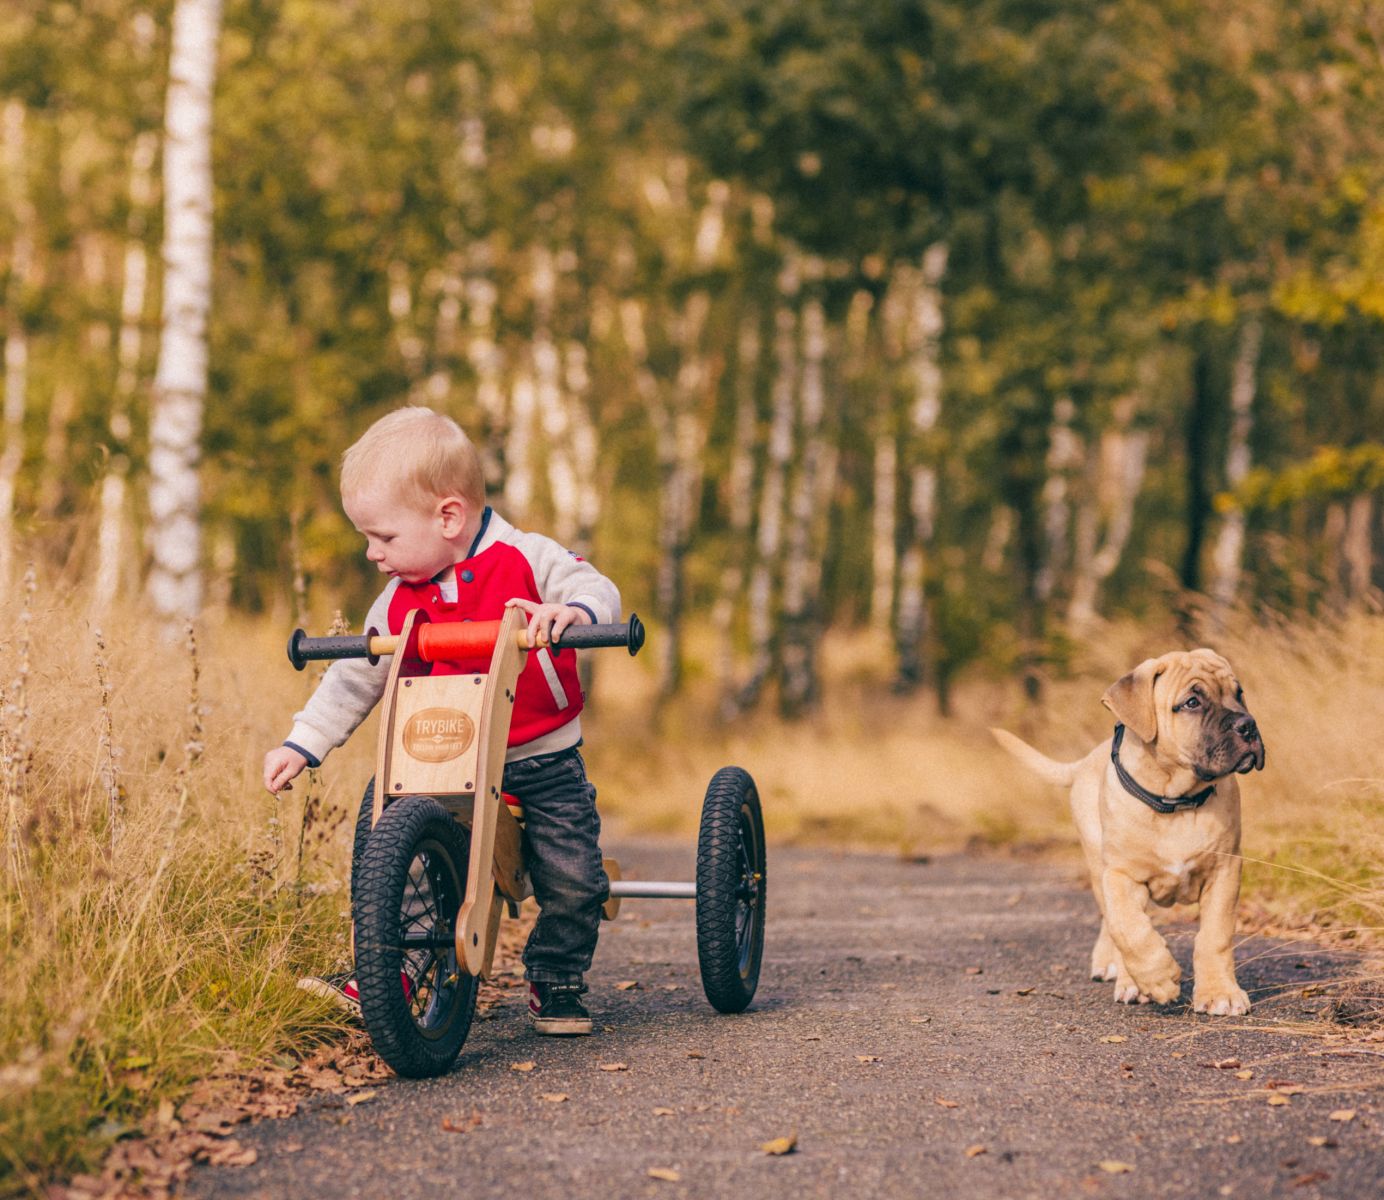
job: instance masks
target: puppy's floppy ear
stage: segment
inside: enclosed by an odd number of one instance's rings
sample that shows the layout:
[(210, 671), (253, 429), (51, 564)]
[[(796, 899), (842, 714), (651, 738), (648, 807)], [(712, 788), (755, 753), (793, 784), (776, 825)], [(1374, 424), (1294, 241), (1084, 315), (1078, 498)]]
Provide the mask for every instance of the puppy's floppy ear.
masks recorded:
[(1157, 739), (1157, 719), (1154, 701), (1154, 683), (1165, 668), (1162, 659), (1148, 659), (1111, 685), (1102, 696), (1102, 702), (1139, 740), (1150, 743)]

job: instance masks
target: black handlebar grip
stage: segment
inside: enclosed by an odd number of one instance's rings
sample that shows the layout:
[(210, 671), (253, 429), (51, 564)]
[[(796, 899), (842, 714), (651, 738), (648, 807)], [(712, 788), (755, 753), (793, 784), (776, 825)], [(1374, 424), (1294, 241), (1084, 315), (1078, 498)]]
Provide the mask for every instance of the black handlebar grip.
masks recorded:
[(369, 635), (356, 635), (309, 638), (301, 628), (294, 631), (288, 642), (288, 656), (295, 669), (301, 671), (308, 661), (366, 657), (370, 657)]
[(632, 614), (627, 623), (568, 626), (563, 632), (561, 638), (553, 643), (553, 650), (626, 646), (631, 656), (637, 654), (644, 644), (645, 636), (644, 626), (637, 616)]

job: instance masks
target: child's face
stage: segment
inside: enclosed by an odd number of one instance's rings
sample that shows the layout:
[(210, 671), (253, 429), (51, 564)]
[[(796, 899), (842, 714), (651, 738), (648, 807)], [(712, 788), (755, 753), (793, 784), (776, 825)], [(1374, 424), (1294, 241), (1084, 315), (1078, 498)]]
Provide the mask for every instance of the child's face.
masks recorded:
[(343, 506), (349, 519), (367, 541), (366, 556), (382, 572), (410, 583), (426, 582), (455, 563), (459, 552), (455, 540), (462, 534), (465, 514), (463, 503), (453, 498), (411, 503), (399, 498), (391, 488), (382, 487), (343, 497)]

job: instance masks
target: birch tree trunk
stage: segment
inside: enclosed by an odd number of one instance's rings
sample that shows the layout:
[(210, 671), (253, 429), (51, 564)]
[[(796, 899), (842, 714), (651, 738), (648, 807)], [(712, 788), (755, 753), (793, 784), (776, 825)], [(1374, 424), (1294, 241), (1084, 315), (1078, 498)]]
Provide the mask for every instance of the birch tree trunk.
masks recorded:
[(775, 583), (781, 572), (784, 506), (788, 471), (794, 448), (794, 423), (798, 368), (798, 323), (797, 308), (800, 283), (796, 253), (789, 252), (778, 280), (779, 301), (775, 317), (774, 378), (771, 393), (771, 418), (766, 463), (757, 518), (755, 556), (748, 595), (749, 612), (750, 660), (748, 676), (739, 693), (738, 706), (741, 711), (755, 707), (774, 664), (776, 620)]
[(1071, 514), (1070, 486), (1072, 471), (1083, 459), (1083, 442), (1072, 426), (1077, 410), (1070, 396), (1060, 396), (1054, 405), (1045, 465), (1047, 473), (1042, 493), (1045, 556), (1035, 583), (1039, 601), (1048, 605), (1058, 589), (1062, 574), (1067, 564)]
[(895, 638), (897, 661), (895, 689), (909, 691), (923, 682), (925, 646), (930, 627), (926, 594), (927, 558), (935, 527), (937, 472), (930, 443), (941, 414), (942, 386), (940, 351), (944, 324), (941, 289), (949, 255), (946, 243), (935, 243), (925, 251), (913, 298), (908, 343), (913, 393), (909, 430), (913, 463), (910, 475), (909, 514), (911, 527), (900, 565)]
[(1343, 551), (1345, 562), (1346, 594), (1349, 602), (1358, 603), (1366, 598), (1371, 588), (1373, 569), (1373, 558), (1371, 532), (1375, 507), (1373, 494), (1361, 493), (1352, 498), (1347, 507)]
[(100, 491), (97, 548), (98, 555), (93, 605), (101, 612), (120, 594), (129, 554), (127, 515), (127, 482), (130, 465), (128, 450), (132, 428), (131, 411), (137, 386), (142, 349), (142, 324), (147, 290), (148, 258), (144, 240), (154, 195), (153, 170), (158, 148), (157, 134), (151, 129), (137, 134), (132, 151), (129, 190), (130, 209), (121, 285), (120, 328), (117, 340), (117, 368), (109, 419), (109, 455)]
[(207, 328), (211, 299), (213, 193), (211, 167), (212, 106), (221, 8), (220, 0), (178, 0), (174, 11), (165, 132), (164, 167), (164, 282), (162, 330), (150, 429), (149, 490), (151, 570), (146, 588), (155, 611), (165, 617), (196, 614), (202, 602), (199, 459), (208, 370)]
[[(1249, 314), (1241, 325), (1233, 368), (1230, 395), (1230, 424), (1225, 478), (1227, 490), (1234, 492), (1242, 483), (1250, 470), (1251, 456), (1249, 441), (1253, 425), (1253, 405), (1257, 388), (1257, 374), (1262, 344), (1262, 319), (1256, 314)], [(1239, 595), (1246, 522), (1244, 510), (1237, 505), (1226, 514), (1213, 547), (1211, 592), (1213, 621), (1220, 626)]]
[(526, 362), (515, 374), (510, 400), (510, 418), (507, 432), (505, 453), (506, 473), (503, 492), (505, 505), (511, 520), (521, 522), (528, 520), (534, 497), (534, 467), (532, 459), (533, 430), (536, 412), (536, 388), (532, 374)]
[[(656, 606), (663, 625), (659, 642), (659, 697), (666, 700), (680, 688), (682, 677), (682, 627), (685, 599), (685, 561), (699, 504), (702, 480), (702, 452), (707, 427), (700, 411), (714, 384), (711, 367), (703, 348), (704, 332), (711, 308), (711, 292), (703, 285), (692, 289), (674, 320), (669, 333), (678, 353), (678, 370), (670, 389), (658, 388), (650, 414), (653, 422), (660, 480), (659, 507), (659, 559), (656, 580)], [(695, 229), (691, 259), (694, 277), (709, 271), (720, 254), (724, 231), (724, 210), (730, 194), (727, 184), (713, 180)], [(675, 191), (681, 192), (680, 181), (675, 178)]]
[(871, 589), (868, 617), (869, 626), (881, 635), (891, 630), (898, 569), (898, 433), (892, 387), (880, 385), (877, 374), (869, 369), (871, 310), (873, 298), (869, 292), (861, 291), (853, 298), (847, 321), (847, 342), (851, 378), (857, 389), (869, 386), (873, 407), (872, 479), (870, 520), (871, 536)]
[(3, 115), (3, 170), (15, 228), (11, 253), (10, 274), (5, 299), (4, 399), (3, 404), (4, 449), (0, 454), (0, 595), (8, 596), (12, 589), (15, 557), (15, 507), (18, 478), (24, 455), (24, 421), (27, 403), (28, 371), (28, 341), (24, 321), (25, 295), (33, 269), (35, 216), (27, 182), (25, 136), (26, 110), (22, 102), (12, 99), (6, 103)]
[[(826, 355), (826, 321), (821, 297), (814, 294), (803, 304), (798, 421), (802, 450), (799, 468), (790, 499), (785, 556), (781, 631), (780, 712), (794, 719), (815, 703), (819, 691), (816, 666), (817, 626), (821, 552), (819, 530), (824, 526), (823, 483), (835, 471), (828, 438), (823, 429), (825, 406), (824, 362)], [(820, 277), (820, 264), (815, 264), (812, 275)]]
[(729, 719), (735, 713), (735, 616), (744, 599), (745, 565), (750, 548), (749, 536), (753, 515), (756, 435), (758, 424), (758, 380), (760, 349), (759, 312), (752, 310), (741, 322), (737, 350), (736, 403), (727, 491), (729, 529), (727, 556), (713, 613), (713, 623), (718, 643), (720, 708), (723, 719)]
[(1088, 454), (1088, 486), (1075, 521), (1072, 595), (1068, 609), (1068, 623), (1075, 633), (1085, 633), (1097, 619), (1101, 589), (1117, 568), (1133, 528), (1134, 510), (1146, 471), (1148, 433), (1130, 428), (1136, 411), (1136, 398), (1128, 395), (1115, 404), (1111, 427), (1103, 431), (1097, 444)]

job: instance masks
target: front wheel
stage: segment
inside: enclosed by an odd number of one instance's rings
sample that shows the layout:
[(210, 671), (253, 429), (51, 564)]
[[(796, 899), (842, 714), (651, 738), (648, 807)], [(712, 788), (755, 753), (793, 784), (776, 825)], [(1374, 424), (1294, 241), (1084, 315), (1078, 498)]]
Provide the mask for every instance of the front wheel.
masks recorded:
[(765, 921), (766, 861), (762, 813), (755, 783), (748, 773), (734, 766), (719, 770), (709, 784), (703, 806), (698, 845), (696, 883), (696, 920), (699, 964), (704, 990), (713, 1008), (725, 1013), (742, 1012), (754, 998), (761, 966)]
[(356, 973), (363, 1019), (377, 1052), (400, 1076), (419, 1078), (442, 1075), (452, 1066), (467, 1036), (474, 1015), (478, 982), (458, 961), (454, 942), (457, 913), (465, 894), (469, 862), (469, 835), (435, 799), (410, 795), (390, 805), (371, 832), (359, 864), (353, 897)]

